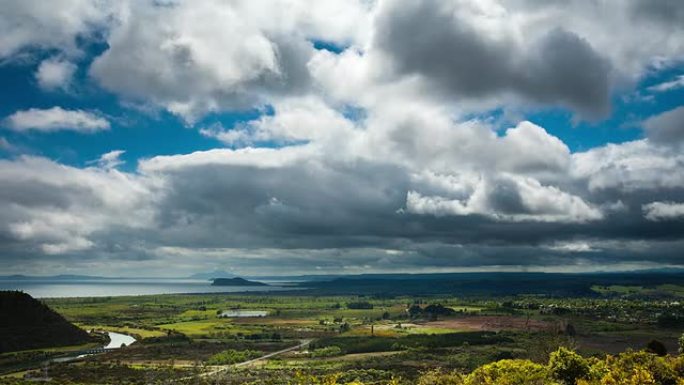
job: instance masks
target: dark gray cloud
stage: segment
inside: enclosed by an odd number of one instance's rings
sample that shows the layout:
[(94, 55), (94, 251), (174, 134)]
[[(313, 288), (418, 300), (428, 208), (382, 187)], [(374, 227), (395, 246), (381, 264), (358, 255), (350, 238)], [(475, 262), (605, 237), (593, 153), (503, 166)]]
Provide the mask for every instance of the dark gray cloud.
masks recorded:
[(644, 0), (635, 0), (632, 4), (633, 17), (636, 19), (650, 19), (650, 21), (658, 23), (665, 23), (674, 29), (681, 29), (684, 22), (684, 5), (681, 1), (675, 0), (660, 0), (656, 1)]
[(382, 7), (377, 20), (374, 43), (376, 48), (388, 55), (400, 73), (425, 76), (437, 90), (445, 91), (458, 97), (479, 98), (513, 94), (533, 102), (568, 106), (590, 117), (604, 116), (609, 109), (610, 67), (608, 60), (595, 51), (588, 41), (562, 28), (555, 28), (538, 36), (525, 37), (520, 42), (507, 34), (514, 32), (504, 29), (487, 33), (485, 28), (476, 24), (485, 21), (471, 19), (472, 14), (463, 11), (458, 6), (428, 1), (416, 1), (408, 4), (400, 2), (391, 2)]
[(648, 138), (656, 143), (674, 145), (680, 145), (684, 140), (684, 106), (673, 109), (652, 117), (644, 121), (643, 125), (646, 131)]

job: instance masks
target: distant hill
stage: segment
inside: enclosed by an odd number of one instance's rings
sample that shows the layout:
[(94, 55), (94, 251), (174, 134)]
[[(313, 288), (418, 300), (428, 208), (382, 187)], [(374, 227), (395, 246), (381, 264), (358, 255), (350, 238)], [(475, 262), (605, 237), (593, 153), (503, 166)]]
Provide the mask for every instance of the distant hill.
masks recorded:
[(75, 275), (71, 275), (65, 274), (49, 276), (29, 276), (18, 274), (14, 275), (0, 276), (0, 280), (93, 280), (110, 279), (114, 278), (108, 278), (97, 276)]
[(67, 321), (60, 315), (41, 302), (22, 292), (16, 291), (0, 291), (0, 353), (23, 350), (60, 346), (75, 345), (90, 342), (90, 337), (86, 332)]
[(212, 286), (270, 286), (266, 284), (261, 282), (259, 282), (246, 280), (242, 278), (236, 277), (234, 278), (215, 278), (213, 281)]
[(298, 282), (295, 285), (320, 295), (429, 295), (454, 294), (462, 296), (491, 296), (528, 294), (566, 297), (564, 296), (597, 297), (602, 296), (591, 288), (596, 285), (603, 286), (641, 286), (651, 288), (666, 284), (684, 285), (684, 274), (680, 272), (656, 273), (645, 272), (593, 273), (576, 274), (568, 273), (452, 273), (430, 274), (371, 274), (339, 277), (326, 280)]
[(189, 278), (196, 279), (201, 279), (212, 280), (218, 278), (226, 278), (230, 277), (231, 279), (235, 275), (221, 270), (214, 270), (213, 272), (197, 273), (190, 276)]

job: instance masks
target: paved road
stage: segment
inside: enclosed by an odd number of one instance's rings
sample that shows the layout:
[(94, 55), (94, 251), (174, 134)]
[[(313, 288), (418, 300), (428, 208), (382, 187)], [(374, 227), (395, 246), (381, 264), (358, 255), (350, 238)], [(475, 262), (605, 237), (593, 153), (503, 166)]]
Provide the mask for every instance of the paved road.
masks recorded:
[(270, 353), (265, 355), (251, 360), (229, 365), (225, 365), (212, 367), (214, 370), (200, 374), (200, 377), (204, 377), (211, 376), (218, 374), (231, 368), (235, 368), (249, 365), (256, 362), (266, 359), (288, 352), (302, 348), (310, 344), (312, 340), (301, 340), (300, 344), (278, 351)]

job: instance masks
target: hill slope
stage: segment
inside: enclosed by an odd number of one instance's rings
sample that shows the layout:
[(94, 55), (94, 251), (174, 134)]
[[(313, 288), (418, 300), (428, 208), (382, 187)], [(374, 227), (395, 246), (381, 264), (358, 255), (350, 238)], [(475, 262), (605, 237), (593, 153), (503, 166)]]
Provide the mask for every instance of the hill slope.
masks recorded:
[(52, 310), (41, 302), (22, 292), (14, 291), (0, 291), (0, 353), (40, 348), (83, 344), (91, 340), (86, 332), (65, 320), (62, 316)]

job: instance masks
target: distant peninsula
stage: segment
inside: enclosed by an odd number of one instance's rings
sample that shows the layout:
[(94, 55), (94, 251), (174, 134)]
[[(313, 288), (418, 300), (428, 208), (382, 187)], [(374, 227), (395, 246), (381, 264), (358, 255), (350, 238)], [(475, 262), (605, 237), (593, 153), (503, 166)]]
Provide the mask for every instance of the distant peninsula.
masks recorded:
[(212, 286), (268, 286), (270, 285), (260, 282), (255, 281), (251, 281), (238, 277), (233, 278), (217, 278), (213, 279)]

